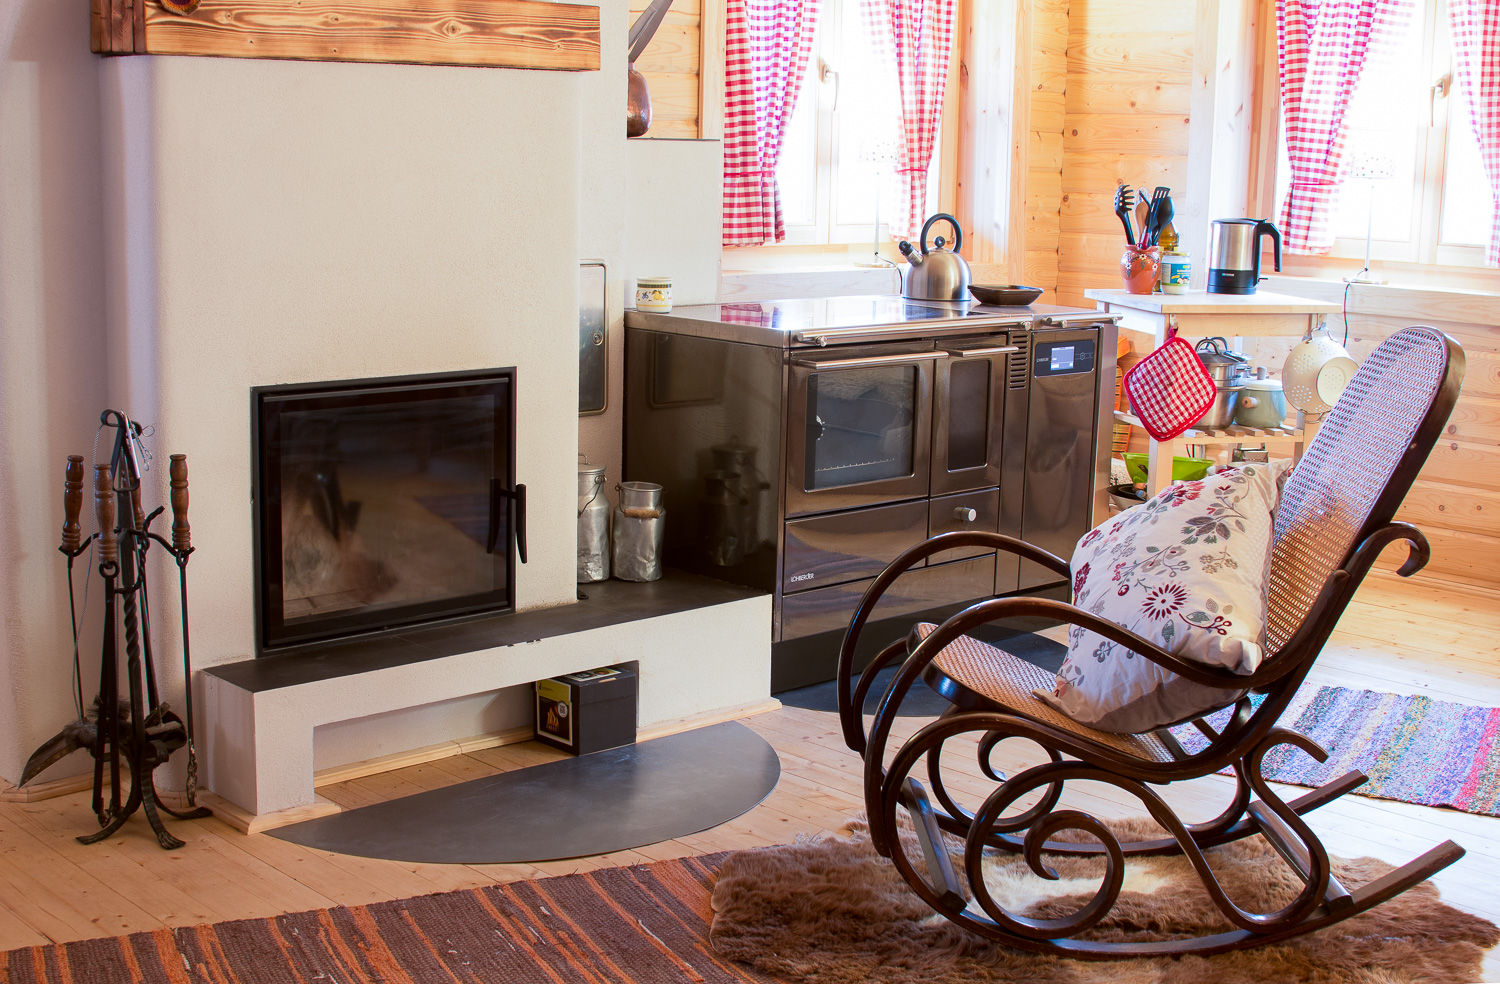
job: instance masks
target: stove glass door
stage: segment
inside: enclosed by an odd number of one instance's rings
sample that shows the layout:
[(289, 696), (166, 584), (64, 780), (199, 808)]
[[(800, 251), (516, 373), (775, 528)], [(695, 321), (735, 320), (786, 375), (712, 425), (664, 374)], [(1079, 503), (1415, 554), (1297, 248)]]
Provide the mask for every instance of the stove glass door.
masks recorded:
[(851, 349), (828, 355), (793, 357), (789, 460), (788, 515), (822, 511), (927, 495), (928, 481), (933, 363), (940, 353), (932, 351)]

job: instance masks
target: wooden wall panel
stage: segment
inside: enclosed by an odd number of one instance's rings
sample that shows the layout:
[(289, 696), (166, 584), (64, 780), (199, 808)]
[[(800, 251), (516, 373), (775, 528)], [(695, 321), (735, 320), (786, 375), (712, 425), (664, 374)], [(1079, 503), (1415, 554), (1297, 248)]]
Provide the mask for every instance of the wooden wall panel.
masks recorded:
[[(1424, 324), (1449, 333), (1464, 347), (1467, 369), (1459, 401), (1445, 429), (1397, 516), (1418, 526), (1429, 539), (1433, 557), (1420, 576), (1500, 587), (1500, 440), (1500, 298), (1474, 294), (1362, 286), (1349, 291), (1349, 352), (1361, 360), (1391, 333), (1412, 324)], [(1244, 352), (1277, 373), (1295, 340), (1245, 338)], [(1267, 289), (1341, 302), (1343, 284), (1274, 278)], [(1405, 553), (1394, 548), (1380, 561), (1382, 567), (1396, 567)], [(1328, 319), (1335, 338), (1343, 339), (1344, 325), (1342, 314)]]
[(1187, 155), (1196, 3), (1191, 0), (1166, 0), (1146, 10), (1117, 0), (1075, 0), (1066, 7), (1065, 96), (1059, 210), (1057, 303), (1092, 306), (1083, 293), (1091, 287), (1117, 287), (1124, 234), (1112, 208), (1115, 190), (1122, 181), (1136, 188), (1164, 185), (1180, 193), (1187, 181)]
[(1024, 211), (1026, 234), (1023, 263), (1024, 283), (1044, 288), (1043, 302), (1056, 301), (1062, 201), (1061, 184), (1066, 106), (1069, 7), (1068, 0), (1021, 0), (1031, 3), (1031, 89), (1027, 168), (1028, 176)]
[[(701, 86), (703, 0), (675, 0), (635, 67), (646, 77), (652, 105), (652, 122), (646, 137), (695, 138), (701, 135)], [(650, 0), (629, 0), (628, 23), (633, 23), (648, 4)]]

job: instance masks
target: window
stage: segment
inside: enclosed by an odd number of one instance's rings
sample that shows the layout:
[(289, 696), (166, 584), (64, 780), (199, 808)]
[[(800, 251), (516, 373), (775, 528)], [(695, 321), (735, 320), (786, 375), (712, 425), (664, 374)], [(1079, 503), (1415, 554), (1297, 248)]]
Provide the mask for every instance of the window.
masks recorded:
[[(1372, 45), (1346, 115), (1345, 180), (1331, 216), (1335, 256), (1371, 260), (1455, 266), (1483, 266), (1495, 207), (1483, 169), (1464, 88), (1456, 85), (1446, 0), (1414, 0), (1411, 28), (1380, 46)], [(1277, 167), (1276, 201), (1278, 208), (1285, 198), (1288, 172), (1284, 134)]]
[[(872, 45), (859, 0), (821, 0), (817, 36), (797, 103), (783, 143), (777, 172), (789, 244), (808, 245), (887, 242), (891, 226), (902, 221), (904, 199), (895, 177), (901, 121), (894, 67)], [(936, 212), (941, 154), (941, 133), (928, 170), (928, 213)]]

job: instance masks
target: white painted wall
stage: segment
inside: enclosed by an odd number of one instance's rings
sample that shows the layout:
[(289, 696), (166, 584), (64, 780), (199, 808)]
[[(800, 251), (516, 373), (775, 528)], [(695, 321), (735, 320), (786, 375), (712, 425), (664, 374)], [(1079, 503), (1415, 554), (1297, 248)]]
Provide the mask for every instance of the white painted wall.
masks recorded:
[[(646, 269), (674, 274), (683, 300), (710, 300), (718, 275), (718, 144), (627, 141), (623, 134), (625, 5), (602, 5), (603, 70), (585, 73), (167, 57), (98, 58), (87, 52), (87, 18), (58, 0), (13, 0), (0, 9), (0, 496), (7, 505), (0, 587), (5, 653), (0, 663), (0, 776), (14, 782), (28, 753), (74, 716), (65, 587), (57, 544), (61, 463), (69, 451), (92, 455), (98, 412), (113, 405), (152, 425), (157, 466), (147, 477), (147, 505), (165, 503), (165, 455), (188, 454), (195, 553), (189, 566), (195, 667), (242, 659), (252, 654), (249, 388), (254, 385), (510, 365), (519, 367), (518, 478), (529, 485), (531, 562), (518, 573), (519, 608), (569, 604), (575, 593), (575, 467), (580, 444), (619, 477), (620, 329), (627, 280)], [(595, 256), (611, 264), (612, 411), (579, 423), (576, 414), (577, 262)], [(160, 653), (176, 652), (175, 606), (154, 612)], [(159, 664), (165, 697), (181, 707), (182, 669), (167, 655)], [(152, 600), (175, 598), (175, 571), (162, 562)], [(86, 637), (84, 695), (94, 694), (98, 645)], [(431, 729), (413, 712), (412, 743), (425, 744)], [(99, 620), (97, 586), (83, 624)], [(47, 778), (84, 767), (79, 755)]]

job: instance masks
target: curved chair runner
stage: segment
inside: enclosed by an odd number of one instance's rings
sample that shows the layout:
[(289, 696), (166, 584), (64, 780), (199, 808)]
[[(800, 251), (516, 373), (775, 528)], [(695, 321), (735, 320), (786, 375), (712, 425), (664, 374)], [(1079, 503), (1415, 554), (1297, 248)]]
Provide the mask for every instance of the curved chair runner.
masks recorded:
[[(1262, 758), (1274, 746), (1292, 744), (1323, 761), (1327, 751), (1277, 724), (1364, 576), (1386, 545), (1405, 540), (1410, 553), (1398, 573), (1408, 577), (1427, 563), (1430, 548), (1418, 528), (1392, 519), (1455, 405), (1464, 370), (1464, 354), (1454, 339), (1427, 327), (1412, 327), (1393, 334), (1366, 360), (1285, 484), (1274, 519), (1267, 618), (1266, 660), (1245, 676), (1185, 661), (1134, 634), (1065, 602), (1021, 596), (978, 602), (936, 627), (920, 626), (885, 648), (857, 679), (852, 664), (859, 636), (881, 595), (901, 573), (933, 553), (961, 545), (983, 545), (1018, 554), (1068, 578), (1068, 563), (1045, 551), (999, 533), (943, 533), (907, 551), (886, 569), (863, 596), (847, 631), (839, 657), (838, 693), (844, 741), (864, 758), (865, 796), (872, 840), (928, 904), (960, 926), (1020, 948), (1084, 957), (1209, 953), (1260, 945), (1330, 925), (1384, 902), (1452, 863), (1465, 852), (1450, 841), (1351, 893), (1331, 874), (1328, 854), (1302, 815), (1357, 787), (1366, 778), (1357, 770), (1288, 802), (1271, 790), (1261, 773)], [(1192, 724), (1209, 739), (1206, 748), (1189, 754), (1167, 729), (1136, 735), (1103, 732), (1075, 722), (1032, 694), (1033, 689), (1051, 690), (1053, 675), (964, 634), (985, 622), (1039, 616), (1091, 629), (1190, 680), (1223, 689), (1229, 720), (1217, 731), (1200, 718)], [(1201, 937), (1157, 942), (1106, 942), (1078, 937), (1106, 916), (1120, 893), (1128, 858), (1160, 854), (1184, 855), (1233, 929)], [(1054, 877), (1041, 852), (1102, 855), (1105, 873), (1094, 897), (1066, 918), (1036, 919), (1006, 911), (983, 884), (981, 858), (997, 850), (1022, 853), (1038, 876)], [(1295, 900), (1273, 913), (1246, 912), (1222, 891), (1202, 851), (1252, 834), (1264, 835), (1305, 884)], [(1055, 810), (1068, 781), (1106, 782), (1137, 798), (1169, 837), (1123, 845), (1103, 822), (1079, 810)], [(1222, 814), (1203, 823), (1184, 823), (1152, 787), (1205, 777), (1231, 766), (1238, 780)], [(962, 808), (943, 784), (943, 744), (961, 735), (995, 788), (972, 813)], [(898, 706), (919, 677), (954, 705), (897, 748), (890, 737)], [(990, 765), (991, 751), (1008, 738), (1025, 738), (1041, 747), (1049, 760), (1007, 778)], [(861, 711), (876, 671), (904, 658), (867, 728)], [(966, 900), (939, 831), (960, 836), (972, 901)], [(922, 857), (910, 858), (896, 828), (898, 804), (912, 813)], [(1036, 790), (1041, 801), (1017, 813), (1006, 810)], [(1085, 844), (1053, 838), (1064, 829), (1092, 836)], [(931, 796), (914, 774), (925, 760)], [(1252, 691), (1265, 697), (1256, 707), (1247, 694)]]

